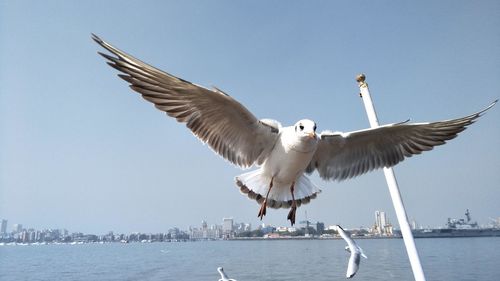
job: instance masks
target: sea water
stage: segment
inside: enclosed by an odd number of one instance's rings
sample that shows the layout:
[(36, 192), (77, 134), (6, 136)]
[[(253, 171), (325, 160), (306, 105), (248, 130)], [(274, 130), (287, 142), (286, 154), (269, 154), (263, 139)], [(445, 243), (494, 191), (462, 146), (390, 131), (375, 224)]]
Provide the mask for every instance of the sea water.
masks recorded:
[[(150, 280), (155, 281), (174, 280), (179, 281), (188, 280), (217, 281), (220, 277), (216, 269), (222, 265), (229, 277), (242, 281), (281, 281), (304, 280), (324, 281), (331, 280), (344, 280), (349, 255), (344, 249), (346, 243), (342, 240), (264, 240), (260, 241), (222, 241), (120, 244), (122, 243), (71, 245), (67, 244), (12, 246), (6, 245), (0, 246), (0, 281), (19, 280), (86, 280)], [(455, 280), (485, 281), (500, 280), (500, 237), (490, 238), (441, 238), (417, 239), (416, 243), (427, 280)], [(402, 239), (358, 239), (358, 243), (364, 250), (369, 259), (362, 259), (360, 268), (353, 280), (414, 280)]]

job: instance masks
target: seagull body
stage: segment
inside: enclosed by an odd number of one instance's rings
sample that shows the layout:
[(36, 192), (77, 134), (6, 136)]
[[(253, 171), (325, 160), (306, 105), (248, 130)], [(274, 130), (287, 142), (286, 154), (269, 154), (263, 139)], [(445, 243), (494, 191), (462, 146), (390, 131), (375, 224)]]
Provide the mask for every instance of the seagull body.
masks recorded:
[(242, 192), (262, 205), (258, 215), (262, 218), (265, 215), (267, 206), (274, 208), (291, 208), (288, 218), (293, 224), (295, 221), (295, 209), (303, 203), (307, 203), (320, 192), (319, 188), (314, 185), (304, 174), (305, 169), (310, 162), (316, 150), (319, 139), (315, 132), (316, 124), (310, 120), (305, 119), (300, 121), (294, 126), (281, 128), (276, 141), (266, 160), (259, 169), (236, 177), (236, 182)]
[(347, 242), (348, 246), (345, 247), (346, 251), (350, 253), (350, 257), (349, 259), (348, 266), (346, 274), (346, 278), (351, 278), (355, 275), (359, 268), (360, 260), (361, 255), (362, 257), (367, 258), (367, 257), (363, 252), (363, 251), (347, 233), (338, 225), (337, 226), (337, 230), (341, 237)]
[(348, 133), (325, 131), (316, 133), (316, 122), (306, 119), (298, 121), (294, 126), (282, 127), (279, 122), (271, 119), (258, 119), (245, 107), (218, 88), (208, 89), (172, 75), (147, 64), (119, 50), (93, 34), (93, 40), (115, 56), (99, 53), (107, 60), (109, 65), (121, 72), (119, 77), (130, 83), (130, 87), (157, 108), (187, 126), (199, 139), (228, 161), (241, 168), (259, 167), (255, 170), (238, 176), (234, 180), (242, 193), (262, 204), (258, 214), (261, 219), (266, 213), (266, 208), (291, 208), (287, 218), (294, 224), (296, 208), (303, 204), (308, 203), (322, 191), (305, 176), (317, 170), (322, 179), (339, 181), (348, 179), (382, 167), (390, 167), (413, 155), (429, 150), (453, 138), (471, 124), (485, 111), (493, 106), (496, 101), (482, 111), (462, 118), (429, 123), (397, 123)]
[(218, 269), (217, 269), (221, 276), (221, 280), (220, 278), (219, 281), (236, 281), (238, 280), (228, 278), (228, 277), (224, 271), (222, 267), (218, 267)]

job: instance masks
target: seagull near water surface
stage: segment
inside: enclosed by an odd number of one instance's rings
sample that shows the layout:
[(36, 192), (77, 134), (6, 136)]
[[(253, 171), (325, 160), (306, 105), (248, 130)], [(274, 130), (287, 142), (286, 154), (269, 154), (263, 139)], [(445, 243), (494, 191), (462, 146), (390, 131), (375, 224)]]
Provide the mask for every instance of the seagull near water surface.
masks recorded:
[(226, 273), (224, 271), (222, 267), (218, 267), (217, 270), (221, 276), (221, 280), (220, 278), (219, 281), (237, 281), (236, 279), (232, 279), (228, 277)]
[(306, 119), (300, 120), (292, 126), (283, 127), (279, 122), (271, 119), (258, 119), (244, 106), (218, 88), (208, 89), (172, 75), (143, 62), (114, 47), (93, 34), (92, 39), (114, 56), (98, 52), (107, 60), (109, 65), (121, 72), (118, 76), (129, 83), (131, 88), (157, 108), (187, 126), (195, 136), (221, 156), (233, 164), (243, 169), (258, 166), (256, 170), (238, 176), (234, 179), (241, 192), (260, 204), (258, 215), (261, 220), (266, 214), (266, 208), (290, 208), (287, 218), (294, 226), (296, 209), (302, 204), (307, 204), (322, 191), (305, 176), (317, 170), (321, 179), (342, 181), (382, 167), (391, 167), (411, 156), (429, 150), (455, 137), (498, 101), (494, 102), (482, 111), (457, 119), (427, 123), (396, 123), (347, 133), (328, 131), (317, 132), (317, 126), (314, 121)]
[(350, 253), (350, 257), (348, 262), (348, 266), (346, 274), (346, 278), (352, 278), (357, 272), (359, 268), (360, 260), (361, 255), (362, 257), (367, 258), (363, 251), (350, 236), (344, 230), (340, 225), (337, 225), (337, 230), (340, 236), (345, 240), (348, 245), (345, 249)]

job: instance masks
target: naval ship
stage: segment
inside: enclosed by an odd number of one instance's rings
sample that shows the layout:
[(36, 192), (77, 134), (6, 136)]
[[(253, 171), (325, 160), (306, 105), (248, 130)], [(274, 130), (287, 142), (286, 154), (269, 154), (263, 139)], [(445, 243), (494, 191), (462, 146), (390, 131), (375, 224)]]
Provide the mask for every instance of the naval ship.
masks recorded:
[(431, 229), (418, 229), (412, 230), (413, 236), (416, 238), (440, 238), (463, 237), (493, 237), (495, 236), (500, 237), (500, 227), (498, 224), (494, 226), (488, 227), (480, 227), (476, 222), (472, 222), (470, 213), (468, 209), (467, 209), (465, 214), (465, 218), (459, 219), (449, 218), (446, 224), (443, 228)]

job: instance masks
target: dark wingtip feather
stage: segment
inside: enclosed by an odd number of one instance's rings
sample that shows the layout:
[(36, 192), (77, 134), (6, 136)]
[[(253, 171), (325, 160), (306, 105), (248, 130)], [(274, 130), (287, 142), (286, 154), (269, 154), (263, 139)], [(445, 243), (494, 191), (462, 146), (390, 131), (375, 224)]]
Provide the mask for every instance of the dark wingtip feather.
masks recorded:
[(128, 76), (130, 75), (122, 74), (118, 74), (119, 77), (131, 84), (133, 84), (133, 82), (132, 77)]
[(471, 121), (480, 117), (486, 113), (486, 111), (487, 111), (493, 107), (499, 100), (500, 99), (497, 99), (492, 102), (492, 103), (482, 110), (476, 113), (470, 115), (463, 118), (461, 119), (471, 119)]
[(484, 113), (495, 105), (496, 105), (496, 103), (500, 100), (498, 99), (497, 99), (494, 101), (487, 107), (483, 110), (478, 113), (478, 116), (480, 116), (484, 114)]
[(100, 44), (103, 42), (102, 39), (95, 34), (93, 33), (91, 33), (91, 38), (96, 42)]
[(110, 61), (115, 62), (117, 59), (114, 57), (104, 53), (100, 52), (97, 53), (106, 59)]
[(117, 70), (122, 72), (122, 68), (121, 70), (115, 63), (111, 62), (107, 62), (107, 64)]

